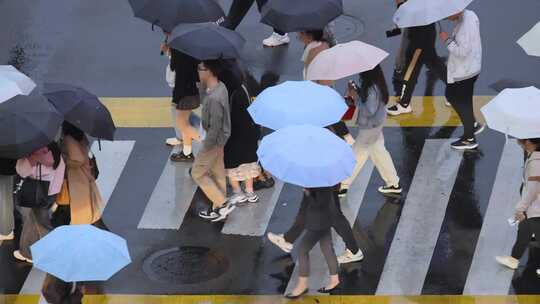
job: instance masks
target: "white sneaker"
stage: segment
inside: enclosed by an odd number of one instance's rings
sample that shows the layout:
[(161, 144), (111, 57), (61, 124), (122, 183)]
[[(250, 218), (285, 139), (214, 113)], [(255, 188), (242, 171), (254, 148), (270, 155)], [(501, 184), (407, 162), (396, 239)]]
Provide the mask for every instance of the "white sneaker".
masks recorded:
[(540, 269), (537, 269), (536, 272), (539, 277), (540, 275)]
[(392, 116), (398, 116), (396, 115), (411, 113), (412, 111), (412, 107), (410, 103), (407, 107), (404, 107), (400, 104), (399, 103), (389, 108), (387, 108), (387, 113)]
[(293, 248), (293, 244), (289, 243), (284, 239), (284, 235), (282, 234), (276, 234), (269, 232), (267, 235), (268, 239), (275, 245), (279, 247), (282, 250), (287, 253), (291, 252)]
[(449, 101), (445, 99), (445, 104), (447, 107), (451, 107), (452, 106)]
[(246, 202), (248, 199), (248, 197), (242, 192), (238, 193), (236, 193), (232, 195), (229, 199), (229, 203), (235, 205), (237, 204)]
[(177, 146), (182, 144), (182, 140), (180, 140), (177, 138), (175, 137), (170, 138), (166, 139), (166, 145), (171, 146)]
[(263, 40), (263, 45), (269, 47), (274, 47), (286, 44), (288, 44), (290, 41), (288, 34), (286, 33), (283, 35), (278, 34), (274, 32), (273, 31), (272, 35), (267, 38)]
[(213, 222), (218, 222), (226, 219), (229, 214), (236, 208), (236, 205), (232, 203), (229, 201), (227, 201), (227, 202), (217, 209), (216, 210), (219, 216), (218, 217), (211, 220)]
[(519, 260), (516, 259), (510, 256), (497, 256), (495, 258), (498, 263), (507, 267), (514, 270), (518, 268), (519, 264)]
[(6, 235), (4, 235), (0, 234), (0, 241), (4, 241), (13, 240), (14, 238), (14, 233), (12, 230), (12, 232)]
[(365, 258), (364, 257), (363, 252), (359, 249), (357, 253), (355, 254), (353, 254), (348, 248), (344, 253), (337, 258), (339, 264), (343, 264), (361, 261)]
[(19, 250), (17, 250), (13, 252), (13, 255), (17, 260), (30, 263), (32, 263), (34, 262), (30, 259), (23, 256)]

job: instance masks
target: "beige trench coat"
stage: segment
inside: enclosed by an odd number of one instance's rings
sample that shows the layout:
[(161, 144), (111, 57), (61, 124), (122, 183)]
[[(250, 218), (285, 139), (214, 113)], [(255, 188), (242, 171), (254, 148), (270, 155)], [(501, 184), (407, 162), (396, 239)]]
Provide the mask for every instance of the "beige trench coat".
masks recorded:
[(71, 224), (93, 224), (101, 218), (103, 206), (103, 201), (91, 171), (90, 160), (88, 154), (90, 145), (86, 142), (80, 143), (70, 136), (65, 136), (63, 140), (63, 147), (64, 157), (66, 164), (66, 173), (70, 198)]

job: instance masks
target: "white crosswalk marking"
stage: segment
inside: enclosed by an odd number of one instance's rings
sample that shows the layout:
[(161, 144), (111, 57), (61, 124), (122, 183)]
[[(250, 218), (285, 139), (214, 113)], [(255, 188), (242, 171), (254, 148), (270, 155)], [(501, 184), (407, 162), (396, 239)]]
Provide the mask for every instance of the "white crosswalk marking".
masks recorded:
[[(175, 163), (168, 160), (165, 168), (154, 190), (138, 225), (138, 229), (179, 229), (188, 210), (197, 188), (196, 184), (189, 175), (189, 169), (193, 163)], [(199, 145), (194, 142), (194, 155)]]
[[(353, 225), (363, 201), (366, 190), (374, 168), (374, 166), (370, 159), (365, 164), (357, 178), (354, 181), (351, 186), (347, 197), (342, 204), (342, 211), (351, 225)], [(326, 285), (329, 275), (328, 267), (319, 246), (315, 246), (310, 253), (310, 277), (309, 282), (310, 294), (316, 294), (318, 289)], [(296, 285), (299, 275), (299, 269), (298, 264), (296, 264), (288, 284), (286, 291), (286, 293), (290, 293)], [(345, 246), (341, 238), (333, 231), (333, 239), (335, 251), (337, 255), (341, 254), (345, 248)]]
[[(98, 148), (98, 144), (96, 141), (92, 146), (92, 150), (96, 157), (100, 174), (96, 182), (99, 188), (106, 206), (122, 174), (124, 168), (134, 147), (135, 141), (116, 141), (112, 142), (106, 141), (101, 141), (101, 152)], [(32, 268), (21, 289), (20, 294), (40, 294), (43, 283), (45, 277), (45, 273), (38, 269)], [(39, 304), (47, 303), (41, 295)]]
[(518, 190), (522, 179), (523, 151), (514, 139), (506, 143), (500, 161), (488, 206), (476, 247), (476, 249), (468, 275), (463, 294), (472, 295), (508, 295), (514, 271), (501, 266), (495, 262), (494, 255), (509, 255), (516, 237), (517, 227), (512, 227), (505, 222), (513, 214), (515, 203), (520, 199)]
[(260, 199), (258, 203), (236, 208), (234, 212), (230, 214), (222, 230), (222, 234), (253, 236), (260, 236), (264, 235), (271, 217), (280, 195), (284, 184), (280, 181), (277, 180), (273, 188), (263, 190), (259, 192)]
[(417, 295), (421, 294), (425, 279), (445, 214), (449, 200), (461, 162), (463, 154), (455, 151), (450, 148), (448, 140), (426, 140), (401, 216), (379, 283), (376, 295)]

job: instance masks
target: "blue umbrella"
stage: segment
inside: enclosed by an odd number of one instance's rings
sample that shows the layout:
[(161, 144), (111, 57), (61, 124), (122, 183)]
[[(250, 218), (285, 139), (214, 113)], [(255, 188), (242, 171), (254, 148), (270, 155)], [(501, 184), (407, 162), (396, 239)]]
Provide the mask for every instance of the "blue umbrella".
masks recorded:
[(306, 125), (299, 125), (281, 129), (263, 138), (257, 153), (264, 168), (278, 178), (286, 182), (308, 188), (334, 186), (347, 178), (352, 174), (356, 161), (352, 149), (347, 143), (325, 128)]
[(39, 269), (67, 282), (96, 281), (103, 281), (107, 280), (131, 262), (126, 240), (112, 233), (97, 228), (91, 225), (72, 225), (59, 227), (31, 246), (32, 257), (34, 266)]
[(257, 124), (276, 130), (287, 126), (304, 124), (324, 127), (336, 123), (341, 119), (348, 108), (343, 97), (338, 94), (334, 89), (328, 86), (320, 85), (310, 81), (288, 81), (279, 85), (268, 88), (258, 95), (255, 101), (247, 110)]

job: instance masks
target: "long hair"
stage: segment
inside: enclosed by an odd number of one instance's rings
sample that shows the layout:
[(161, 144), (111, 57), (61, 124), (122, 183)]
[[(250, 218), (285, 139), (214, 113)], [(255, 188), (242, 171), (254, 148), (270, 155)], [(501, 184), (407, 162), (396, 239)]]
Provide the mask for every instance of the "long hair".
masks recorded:
[(529, 141), (535, 145), (536, 145), (536, 147), (535, 151), (540, 152), (540, 138), (532, 138), (527, 140), (529, 140)]
[(220, 81), (223, 82), (227, 89), (229, 96), (231, 96), (235, 91), (239, 89), (244, 82), (245, 77), (242, 69), (237, 61), (233, 59), (227, 60), (222, 60), (222, 68), (220, 72), (217, 76)]
[(387, 105), (389, 98), (389, 94), (387, 84), (381, 66), (377, 65), (374, 69), (360, 73), (359, 78), (361, 83), (360, 88), (359, 96), (363, 103), (367, 101), (368, 93), (369, 89), (375, 86), (378, 90), (381, 95), (381, 100)]
[(85, 138), (85, 133), (81, 130), (72, 124), (66, 121), (64, 121), (62, 128), (63, 135), (68, 135), (72, 137), (79, 142), (83, 141)]

